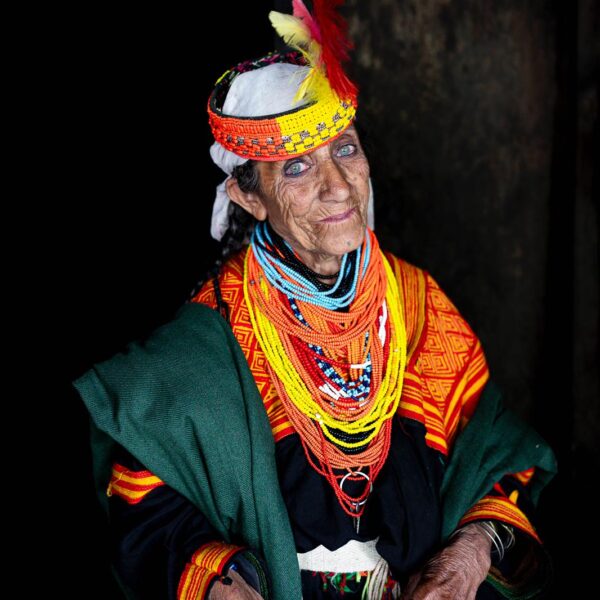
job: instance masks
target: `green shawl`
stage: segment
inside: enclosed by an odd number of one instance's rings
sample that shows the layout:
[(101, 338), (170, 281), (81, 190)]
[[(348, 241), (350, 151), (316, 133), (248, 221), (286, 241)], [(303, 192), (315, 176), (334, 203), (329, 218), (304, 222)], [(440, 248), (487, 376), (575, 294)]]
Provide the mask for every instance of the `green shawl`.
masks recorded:
[[(202, 511), (224, 540), (244, 544), (257, 551), (264, 557), (270, 574), (273, 600), (301, 600), (300, 575), (291, 528), (278, 483), (273, 436), (263, 403), (243, 353), (229, 326), (216, 311), (202, 304), (188, 302), (178, 310), (173, 320), (158, 328), (145, 339), (128, 344), (125, 350), (94, 366), (73, 382), (90, 414), (92, 454), (96, 486), (101, 504), (108, 511), (106, 488), (110, 478), (112, 450), (116, 442), (124, 447), (158, 477), (187, 498)], [(535, 433), (502, 410), (498, 390), (488, 384), (485, 389), (475, 415), (456, 443), (443, 486), (444, 510), (444, 539), (455, 527), (463, 513), (505, 473), (515, 472), (534, 465), (538, 467), (538, 476), (532, 485), (537, 496), (554, 471), (552, 452)]]

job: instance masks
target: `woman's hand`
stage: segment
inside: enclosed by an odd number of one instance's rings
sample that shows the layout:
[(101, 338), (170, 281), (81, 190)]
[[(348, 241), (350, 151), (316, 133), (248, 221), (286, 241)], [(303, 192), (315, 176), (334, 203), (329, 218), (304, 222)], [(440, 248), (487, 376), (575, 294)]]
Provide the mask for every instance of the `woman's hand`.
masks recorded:
[(227, 575), (232, 581), (231, 585), (227, 585), (218, 580), (213, 584), (209, 594), (209, 600), (260, 600), (262, 597), (256, 590), (246, 583), (244, 579), (235, 571), (230, 569)]
[(491, 540), (479, 525), (472, 523), (460, 529), (458, 533), (452, 538), (448, 545), (431, 559), (427, 563), (420, 571), (412, 575), (402, 596), (402, 600), (444, 600), (449, 599), (474, 600), (478, 589), (487, 576), (491, 563)]

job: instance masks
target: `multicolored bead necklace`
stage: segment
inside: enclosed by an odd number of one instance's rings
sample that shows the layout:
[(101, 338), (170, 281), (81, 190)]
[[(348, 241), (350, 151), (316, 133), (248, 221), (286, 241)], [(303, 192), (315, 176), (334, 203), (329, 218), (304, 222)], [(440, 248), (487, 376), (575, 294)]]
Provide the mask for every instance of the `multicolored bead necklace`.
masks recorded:
[(367, 259), (364, 264), (363, 272), (359, 273), (362, 247), (343, 256), (337, 278), (332, 287), (318, 280), (320, 276), (301, 262), (289, 244), (284, 240), (264, 221), (257, 224), (253, 232), (251, 243), (257, 259), (270, 283), (289, 298), (306, 301), (331, 310), (336, 310), (349, 306), (354, 297), (359, 276), (364, 276), (370, 252), (370, 243), (366, 244)]
[[(406, 362), (406, 335), (397, 283), (372, 231), (367, 229), (362, 246), (356, 250), (350, 268), (348, 254), (343, 257), (337, 280), (330, 289), (324, 291), (290, 264), (293, 260), (273, 243), (273, 238), (262, 225), (252, 240), (245, 257), (244, 293), (254, 331), (265, 355), (272, 380), (290, 419), (299, 435), (310, 464), (329, 481), (343, 509), (352, 517), (360, 518), (373, 484), (388, 455), (391, 436), (391, 419), (399, 405)], [(362, 494), (352, 496), (343, 490), (346, 480), (365, 483)], [(334, 298), (330, 291), (344, 282), (350, 287), (340, 298)]]

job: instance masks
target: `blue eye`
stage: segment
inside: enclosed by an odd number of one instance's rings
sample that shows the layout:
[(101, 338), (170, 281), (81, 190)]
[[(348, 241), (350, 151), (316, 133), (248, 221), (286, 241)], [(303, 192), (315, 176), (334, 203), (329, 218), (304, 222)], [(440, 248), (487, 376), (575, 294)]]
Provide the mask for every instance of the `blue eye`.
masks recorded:
[(304, 172), (308, 167), (304, 162), (300, 161), (296, 161), (286, 167), (285, 172), (286, 176), (293, 176), (291, 177), (297, 176)]
[(338, 156), (350, 156), (356, 153), (357, 148), (356, 145), (352, 144), (345, 144), (338, 149)]

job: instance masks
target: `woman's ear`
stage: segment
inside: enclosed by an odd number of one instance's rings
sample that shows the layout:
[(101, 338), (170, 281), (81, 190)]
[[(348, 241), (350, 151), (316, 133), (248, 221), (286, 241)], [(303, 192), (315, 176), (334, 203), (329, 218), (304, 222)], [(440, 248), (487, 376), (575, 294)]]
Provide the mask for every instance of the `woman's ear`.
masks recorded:
[(239, 186), (237, 179), (231, 178), (226, 181), (226, 190), (229, 197), (232, 201), (239, 205), (256, 218), (257, 220), (262, 221), (266, 220), (267, 216), (267, 210), (260, 196), (255, 192), (244, 192)]

